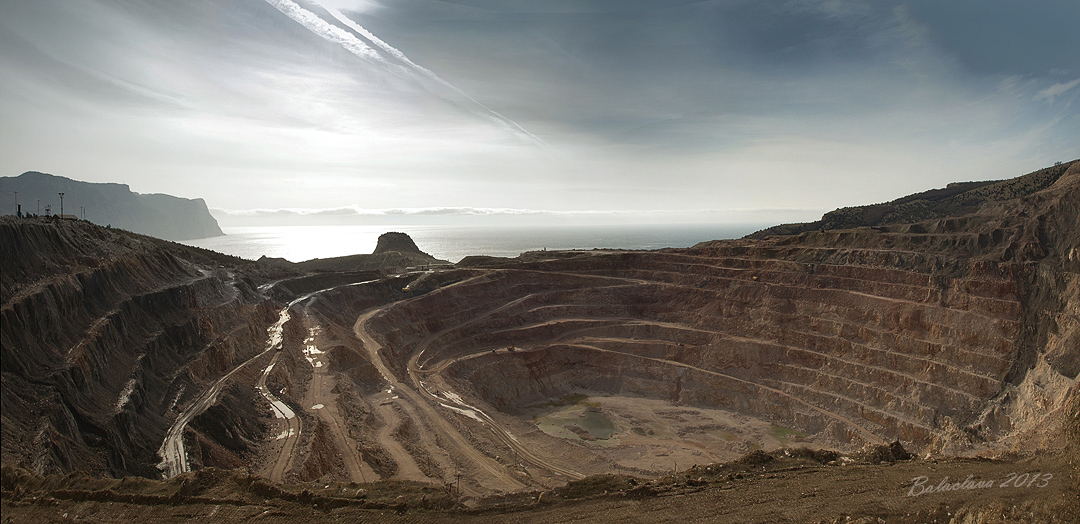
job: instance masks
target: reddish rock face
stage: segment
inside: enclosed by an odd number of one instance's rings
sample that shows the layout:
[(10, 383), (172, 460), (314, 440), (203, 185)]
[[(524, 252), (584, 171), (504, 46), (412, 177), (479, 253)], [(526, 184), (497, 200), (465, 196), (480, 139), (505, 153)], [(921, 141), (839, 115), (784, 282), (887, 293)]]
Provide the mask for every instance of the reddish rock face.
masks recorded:
[(430, 368), (445, 365), (444, 377), (457, 389), (506, 413), (574, 392), (646, 396), (686, 405), (732, 410), (811, 433), (834, 435), (840, 444), (899, 439), (915, 449), (969, 451), (979, 447), (1062, 446), (1058, 421), (1076, 374), (1080, 280), (1080, 164), (1074, 164), (1054, 185), (1029, 197), (988, 203), (975, 214), (918, 223), (700, 244), (691, 249), (641, 253), (592, 252), (460, 273), (461, 282), (391, 308), (373, 323), (401, 377), (410, 358)]

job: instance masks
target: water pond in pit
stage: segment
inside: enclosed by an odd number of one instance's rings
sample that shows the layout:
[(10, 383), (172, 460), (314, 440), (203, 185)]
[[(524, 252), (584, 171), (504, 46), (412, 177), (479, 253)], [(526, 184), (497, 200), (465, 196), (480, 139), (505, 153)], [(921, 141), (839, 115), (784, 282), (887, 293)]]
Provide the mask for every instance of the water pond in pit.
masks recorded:
[(602, 412), (600, 402), (587, 402), (588, 399), (578, 395), (571, 395), (560, 401), (553, 402), (540, 406), (536, 406), (532, 420), (541, 431), (555, 437), (584, 441), (603, 446), (619, 445), (618, 439), (613, 437), (619, 429), (613, 421)]

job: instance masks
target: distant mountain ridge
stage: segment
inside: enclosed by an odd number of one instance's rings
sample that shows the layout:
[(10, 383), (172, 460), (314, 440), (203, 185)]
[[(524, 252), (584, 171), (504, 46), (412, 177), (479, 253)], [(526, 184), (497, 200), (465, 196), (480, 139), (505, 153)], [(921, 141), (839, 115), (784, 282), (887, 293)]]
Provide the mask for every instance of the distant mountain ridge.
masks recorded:
[(100, 225), (106, 225), (168, 240), (184, 240), (224, 235), (202, 199), (187, 199), (164, 194), (141, 194), (132, 192), (127, 184), (83, 182), (60, 176), (30, 171), (16, 177), (0, 177), (0, 214), (17, 214), (13, 192), (18, 192), (18, 200), (24, 214), (45, 214), (47, 206), (51, 214), (61, 214), (60, 192), (64, 193), (63, 213), (85, 219)]
[(1080, 160), (1073, 160), (1042, 169), (1013, 179), (989, 181), (951, 183), (945, 188), (926, 191), (910, 195), (885, 203), (842, 208), (827, 213), (816, 222), (783, 224), (761, 230), (745, 237), (759, 239), (773, 235), (793, 235), (805, 232), (856, 228), (907, 223), (965, 215), (975, 211), (986, 202), (1005, 200), (1027, 196), (1050, 186), (1060, 178), (1069, 167)]

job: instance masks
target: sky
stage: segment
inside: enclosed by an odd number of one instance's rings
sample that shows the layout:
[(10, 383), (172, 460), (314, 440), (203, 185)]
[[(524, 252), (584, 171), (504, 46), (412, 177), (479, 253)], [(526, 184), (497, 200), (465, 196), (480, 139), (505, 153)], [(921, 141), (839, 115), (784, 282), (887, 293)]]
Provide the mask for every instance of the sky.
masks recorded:
[(128, 183), (133, 191), (203, 198), (224, 225), (284, 222), (493, 221), (768, 223), (812, 220), (837, 207), (879, 202), (958, 181), (1010, 178), (1080, 156), (1080, 3), (1073, 1), (663, 0), (6, 0), (0, 3), (0, 177), (35, 170), (87, 181)]

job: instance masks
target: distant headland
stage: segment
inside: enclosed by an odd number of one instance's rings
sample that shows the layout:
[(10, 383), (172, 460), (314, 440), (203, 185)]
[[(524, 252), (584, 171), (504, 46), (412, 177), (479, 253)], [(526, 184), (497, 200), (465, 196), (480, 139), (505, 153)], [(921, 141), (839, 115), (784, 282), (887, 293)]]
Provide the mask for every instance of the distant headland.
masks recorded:
[(187, 199), (164, 194), (141, 194), (132, 192), (127, 184), (83, 182), (60, 176), (30, 171), (15, 177), (0, 177), (0, 214), (45, 215), (63, 215), (67, 218), (84, 219), (97, 224), (110, 226), (169, 240), (184, 240), (224, 235), (202, 199)]

